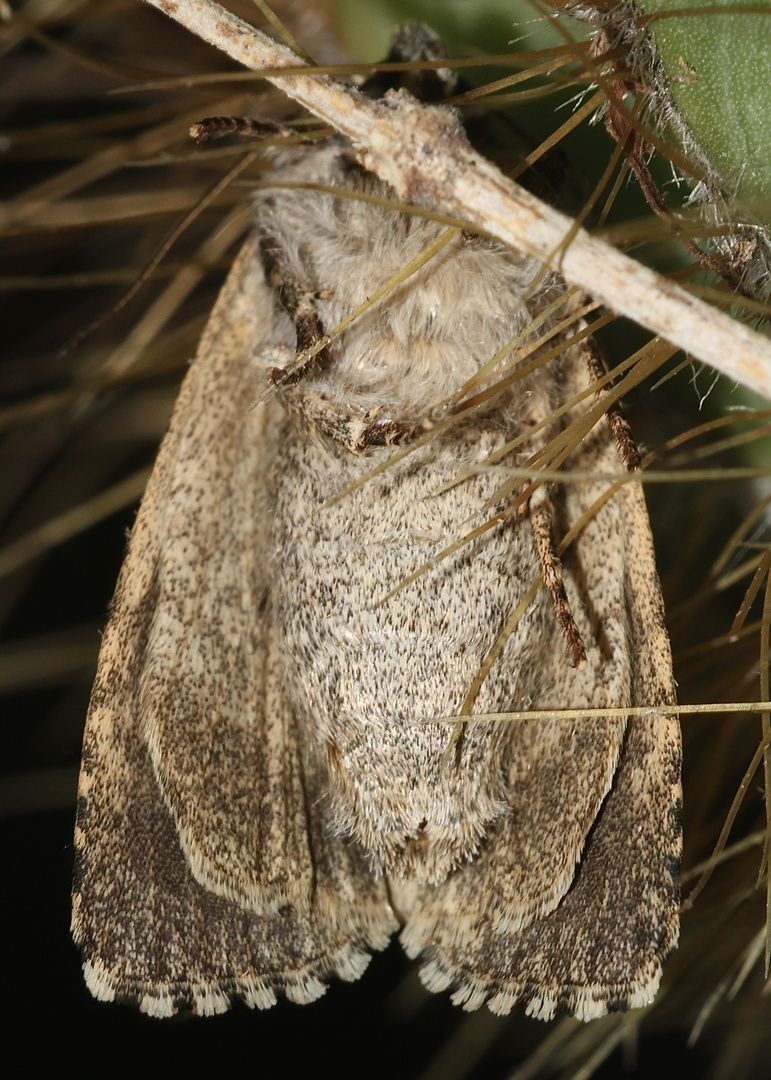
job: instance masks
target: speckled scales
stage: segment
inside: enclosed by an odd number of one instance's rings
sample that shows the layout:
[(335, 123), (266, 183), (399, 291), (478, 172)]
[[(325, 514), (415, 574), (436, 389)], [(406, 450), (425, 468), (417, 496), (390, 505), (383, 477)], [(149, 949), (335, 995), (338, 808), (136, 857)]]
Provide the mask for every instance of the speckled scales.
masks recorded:
[[(566, 889), (549, 908), (542, 907), (535, 921), (500, 917), (501, 895), (518, 898), (523, 860), (537, 881), (542, 873), (543, 846), (534, 845), (530, 813), (552, 820), (554, 849), (558, 849), (572, 809), (564, 804), (560, 787), (549, 782), (548, 768), (536, 774), (538, 791), (525, 796), (508, 817), (494, 826), (481, 859), (415, 900), (401, 940), (412, 956), (425, 952), (421, 976), (428, 989), (454, 989), (453, 1000), (470, 1010), (486, 1002), (494, 1012), (505, 1013), (520, 1002), (537, 1018), (550, 1019), (562, 1010), (590, 1020), (614, 1008), (638, 1008), (651, 1002), (660, 982), (662, 961), (677, 944), (681, 834), (680, 729), (676, 717), (656, 713), (655, 707), (676, 703), (670, 653), (642, 486), (629, 482), (600, 507), (563, 558), (565, 574), (586, 642), (594, 641), (581, 683), (594, 682), (584, 703), (596, 707), (651, 705), (651, 716), (633, 717), (616, 729), (623, 735), (618, 766), (610, 753), (606, 792), (574, 876), (572, 864)], [(571, 467), (605, 476), (618, 470), (618, 453), (609, 425), (600, 424), (588, 435)], [(604, 496), (609, 484), (579, 482), (566, 485), (558, 503), (561, 534)], [(571, 675), (555, 653), (550, 684), (534, 707), (581, 707), (570, 689)], [(577, 362), (567, 369), (564, 391), (567, 400), (586, 386), (585, 367)], [(562, 722), (563, 746), (602, 721)], [(540, 756), (545, 725), (533, 723), (531, 762)], [(597, 775), (583, 777), (588, 788), (598, 782)]]
[(167, 1016), (183, 1008), (202, 1013), (221, 1012), (237, 997), (262, 1008), (274, 1003), (277, 989), (296, 1001), (311, 1001), (325, 990), (325, 976), (359, 977), (371, 949), (384, 947), (396, 926), (382, 881), (374, 880), (363, 855), (325, 827), (322, 781), (299, 751), (297, 726), (277, 679), (258, 516), (263, 414), (252, 408), (261, 389), (249, 358), (272, 326), (255, 242), (250, 242), (241, 254), (220, 297), (179, 400), (136, 523), (105, 634), (85, 737), (76, 838), (73, 933), (83, 951), (87, 983), (97, 998), (133, 1001), (151, 1015)]
[[(472, 526), (500, 480), (474, 464), (542, 422), (542, 434), (504, 459), (516, 465), (586, 411), (583, 403), (557, 421), (552, 410), (589, 387), (589, 368), (580, 346), (571, 349), (373, 479), (366, 476), (392, 452), (380, 446), (352, 453), (345, 431), (365, 431), (378, 416), (407, 431), (469, 378), (558, 293), (556, 277), (533, 289), (539, 264), (498, 246), (459, 234), (388, 301), (344, 331), (326, 362), (264, 398), (271, 371), (293, 355), (295, 329), (276, 288), (267, 287), (258, 241), (247, 242), (216, 305), (180, 397), (134, 529), (105, 635), (86, 731), (77, 829), (73, 932), (83, 951), (87, 982), (98, 998), (132, 1000), (152, 1015), (222, 1012), (234, 998), (265, 1008), (282, 992), (297, 1002), (317, 998), (329, 974), (354, 979), (403, 921), (402, 942), (410, 955), (424, 954), (423, 980), (430, 989), (453, 988), (458, 1003), (505, 1012), (518, 1002), (545, 1019), (562, 1007), (584, 1018), (650, 1001), (677, 933), (680, 747), (678, 723), (654, 709), (675, 702), (671, 663), (645, 505), (639, 484), (625, 484), (590, 518), (563, 558), (566, 593), (587, 653), (587, 664), (572, 669), (566, 638), (545, 589), (530, 603), (474, 702), (478, 712), (651, 705), (650, 717), (466, 724), (458, 758), (442, 766), (453, 716), (507, 618), (542, 571), (528, 514), (513, 515), (385, 599), (401, 583)], [(440, 224), (318, 192), (262, 191), (258, 211), (262, 248), (325, 328), (331, 327), (442, 231)], [(302, 153), (283, 174), (381, 194), (337, 142)], [(603, 421), (585, 436), (565, 468), (600, 474), (618, 472), (620, 459), (611, 427)], [(556, 540), (606, 491), (607, 483), (579, 481), (550, 489)]]

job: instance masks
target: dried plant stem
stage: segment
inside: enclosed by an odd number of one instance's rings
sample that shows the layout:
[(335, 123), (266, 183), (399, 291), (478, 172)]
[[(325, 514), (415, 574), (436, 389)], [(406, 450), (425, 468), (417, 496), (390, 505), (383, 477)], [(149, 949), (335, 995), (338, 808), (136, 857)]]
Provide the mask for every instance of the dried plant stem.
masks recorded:
[(154, 6), (249, 69), (270, 69), (269, 81), (352, 140), (360, 150), (363, 163), (407, 200), (429, 200), (513, 247), (527, 251), (559, 270), (569, 283), (579, 285), (608, 306), (662, 336), (720, 372), (764, 396), (771, 397), (771, 341), (685, 292), (679, 287), (579, 228), (565, 248), (565, 238), (572, 233), (573, 222), (504, 176), (496, 167), (470, 148), (459, 125), (449, 110), (422, 106), (405, 93), (392, 94), (385, 102), (374, 102), (320, 74), (281, 76), (275, 70), (298, 64), (297, 56), (210, 0), (146, 0)]

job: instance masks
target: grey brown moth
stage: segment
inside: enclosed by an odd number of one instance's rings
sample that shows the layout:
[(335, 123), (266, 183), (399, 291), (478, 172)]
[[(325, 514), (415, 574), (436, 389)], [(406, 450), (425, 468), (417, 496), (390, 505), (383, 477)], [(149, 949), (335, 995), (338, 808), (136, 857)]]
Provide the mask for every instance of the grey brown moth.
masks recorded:
[[(586, 1019), (651, 1001), (678, 931), (680, 746), (677, 720), (655, 710), (675, 703), (671, 658), (641, 485), (626, 483), (608, 497), (607, 475), (637, 464), (633, 446), (615, 412), (591, 429), (561, 468), (584, 478), (550, 487), (536, 478), (502, 503), (499, 476), (486, 462), (537, 469), (582, 415), (597, 369), (591, 347), (547, 317), (540, 362), (516, 358), (500, 385), (484, 378), (459, 405), (442, 408), (512, 339), (520, 338), (563, 288), (535, 260), (483, 239), (456, 232), (432, 259), (309, 361), (309, 347), (447, 229), (438, 222), (367, 202), (389, 191), (362, 169), (340, 139), (298, 151), (279, 178), (345, 188), (364, 200), (296, 187), (267, 189), (256, 200), (257, 229), (236, 260), (183, 386), (135, 525), (104, 638), (85, 734), (76, 837), (73, 928), (90, 990), (100, 999), (131, 1001), (151, 1015), (222, 1012), (236, 999), (265, 1009), (282, 993), (297, 1003), (317, 999), (330, 975), (353, 981), (398, 929), (429, 990), (453, 989), (455, 1002), (505, 1013), (517, 1003), (544, 1020), (562, 1008)], [(474, 712), (612, 708), (611, 719), (538, 719), (522, 723), (468, 721), (450, 755), (448, 717), (460, 713), (470, 686), (512, 612), (540, 579), (545, 583), (525, 609), (474, 700)], [(439, 561), (434, 557), (491, 511), (498, 523)], [(583, 518), (561, 561), (554, 545)], [(400, 444), (413, 451), (373, 475)], [(628, 706), (650, 706), (650, 713), (624, 718)]]

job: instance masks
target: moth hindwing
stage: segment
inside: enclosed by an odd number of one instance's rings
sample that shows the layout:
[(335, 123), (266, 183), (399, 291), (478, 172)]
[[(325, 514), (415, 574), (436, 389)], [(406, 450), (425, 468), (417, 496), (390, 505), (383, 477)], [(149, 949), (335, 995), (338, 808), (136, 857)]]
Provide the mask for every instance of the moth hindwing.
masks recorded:
[[(235, 999), (267, 1008), (280, 992), (300, 1003), (319, 997), (330, 974), (352, 981), (398, 929), (429, 990), (452, 988), (458, 1003), (506, 1012), (517, 1002), (544, 1019), (563, 1008), (585, 1019), (650, 1002), (677, 934), (680, 754), (678, 721), (660, 710), (675, 703), (669, 647), (641, 485), (629, 482), (608, 495), (607, 477), (635, 456), (618, 416), (601, 418), (561, 467), (585, 478), (548, 488), (536, 478), (502, 501), (500, 474), (478, 465), (537, 466), (552, 462), (562, 435), (586, 413), (586, 402), (555, 412), (585, 394), (597, 372), (590, 347), (575, 343), (539, 366), (522, 362), (495, 395), (483, 380), (472, 408), (436, 411), (515, 338), (556, 298), (562, 285), (529, 257), (460, 233), (385, 299), (365, 312), (311, 361), (311, 346), (444, 232), (437, 221), (318, 191), (275, 188), (258, 196), (256, 233), (242, 250), (218, 300), (179, 398), (134, 528), (102, 647), (85, 736), (77, 827), (73, 925), (90, 989), (100, 999), (132, 1000), (151, 1015), (222, 1012)], [(449, 756), (449, 725), (509, 617), (541, 578), (472, 704), (474, 712), (610, 708), (611, 719), (553, 717), (520, 723), (469, 721)], [(282, 176), (375, 195), (389, 193), (336, 141), (300, 152)], [(435, 560), (483, 511), (497, 516), (494, 526)], [(555, 544), (581, 519), (582, 525), (560, 561)], [(399, 443), (412, 451), (372, 476)], [(651, 712), (625, 720), (625, 708), (643, 705)]]

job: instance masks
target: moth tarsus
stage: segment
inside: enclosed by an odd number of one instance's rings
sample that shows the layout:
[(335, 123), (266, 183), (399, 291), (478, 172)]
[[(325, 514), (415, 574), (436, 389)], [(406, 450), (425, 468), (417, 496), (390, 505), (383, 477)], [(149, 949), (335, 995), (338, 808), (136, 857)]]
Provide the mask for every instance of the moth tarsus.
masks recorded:
[[(545, 1020), (564, 1009), (584, 1019), (650, 1002), (677, 934), (680, 754), (678, 722), (654, 708), (675, 703), (671, 663), (647, 517), (639, 484), (625, 484), (609, 498), (601, 480), (534, 488), (521, 513), (500, 512), (496, 526), (439, 562), (434, 557), (480, 507), (497, 503), (493, 471), (469, 468), (497, 452), (519, 468), (582, 417), (579, 403), (557, 419), (556, 406), (584, 397), (595, 376), (585, 348), (574, 345), (374, 475), (394, 444), (422, 433), (437, 401), (448, 399), (552, 301), (560, 284), (528, 256), (492, 244), (469, 244), (460, 236), (338, 336), (323, 362), (300, 364), (291, 378), (277, 374), (310, 334), (334, 326), (440, 234), (438, 222), (322, 192), (278, 187), (256, 198), (257, 231), (239, 255), (204, 332), (137, 518), (104, 639), (86, 728), (77, 825), (73, 925), (91, 991), (104, 1000), (132, 1000), (151, 1015), (221, 1012), (236, 998), (263, 1009), (281, 993), (297, 1003), (316, 999), (332, 975), (355, 980), (397, 929), (430, 990), (453, 989), (457, 1003), (506, 1013), (517, 1003)], [(489, 724), (466, 719), (447, 769), (448, 726), (503, 628), (541, 574), (547, 582), (525, 609), (475, 698), (475, 711), (618, 707), (618, 718)], [(299, 151), (281, 177), (386, 194), (340, 139)], [(604, 475), (633, 458), (626, 429), (611, 419), (585, 434), (561, 468)], [(587, 524), (558, 560), (554, 541), (585, 515)], [(424, 565), (430, 567), (385, 603), (376, 602)], [(625, 707), (654, 705), (650, 715), (624, 720)], [(509, 451), (508, 444), (532, 429), (540, 435)]]
[(562, 630), (569, 652), (570, 662), (573, 667), (583, 666), (587, 659), (586, 649), (574, 617), (566, 590), (561, 563), (556, 553), (552, 532), (554, 513), (551, 503), (542, 486), (536, 490), (528, 503), (528, 512), (544, 584), (550, 598), (555, 615)]
[[(625, 468), (630, 472), (635, 472), (641, 467), (640, 455), (626, 418), (617, 401), (613, 401), (606, 407), (605, 418), (614, 437), (620, 458)], [(581, 349), (591, 380), (600, 384), (608, 373), (597, 341), (593, 337), (581, 342)], [(598, 395), (602, 394), (604, 390), (598, 389)]]

